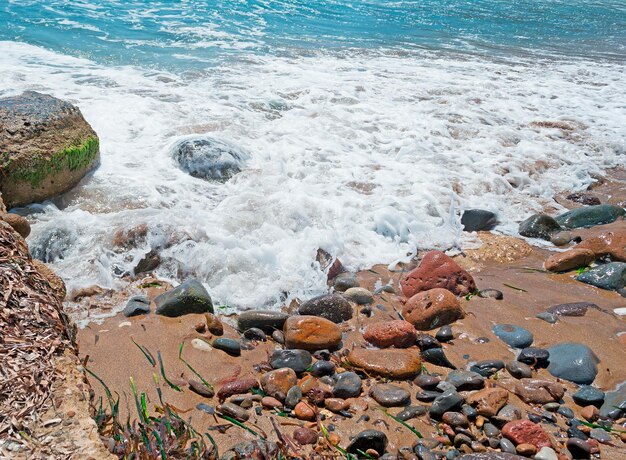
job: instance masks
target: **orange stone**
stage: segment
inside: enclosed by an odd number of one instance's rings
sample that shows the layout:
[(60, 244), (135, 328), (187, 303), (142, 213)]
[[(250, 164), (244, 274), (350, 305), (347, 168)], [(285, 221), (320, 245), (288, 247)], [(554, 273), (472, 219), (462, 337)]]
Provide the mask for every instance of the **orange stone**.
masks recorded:
[(370, 375), (384, 377), (392, 379), (401, 380), (412, 378), (419, 374), (421, 370), (421, 361), (419, 353), (415, 350), (401, 349), (385, 349), (381, 350), (371, 349), (356, 348), (351, 351), (347, 357), (348, 362), (355, 368), (359, 369)]
[(341, 341), (341, 330), (336, 324), (329, 320), (321, 317), (311, 316), (302, 316), (296, 315), (288, 318), (285, 322), (283, 331), (285, 339), (285, 344), (287, 348), (294, 349), (302, 349), (310, 351), (314, 351), (324, 349), (334, 349), (338, 347)]
[(394, 347), (399, 348), (407, 348), (415, 345), (417, 337), (417, 332), (411, 323), (403, 320), (394, 320), (375, 323), (366, 327), (363, 335), (364, 339), (375, 346), (382, 348)]
[(456, 320), (464, 318), (465, 315), (456, 296), (448, 290), (441, 288), (437, 288), (418, 293), (409, 299), (404, 306), (403, 311), (403, 317), (409, 322), (418, 330), (431, 330), (455, 322)]
[(571, 270), (586, 266), (596, 260), (596, 256), (592, 250), (581, 248), (574, 248), (561, 253), (557, 253), (549, 257), (544, 263), (544, 268), (549, 271), (556, 272), (562, 272)]

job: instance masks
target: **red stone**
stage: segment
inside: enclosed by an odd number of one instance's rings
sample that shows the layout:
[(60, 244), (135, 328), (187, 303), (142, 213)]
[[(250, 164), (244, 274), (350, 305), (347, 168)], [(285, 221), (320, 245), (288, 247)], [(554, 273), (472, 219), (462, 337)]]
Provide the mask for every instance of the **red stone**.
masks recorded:
[(463, 296), (476, 290), (476, 285), (471, 275), (457, 264), (454, 260), (440, 251), (431, 251), (425, 254), (419, 266), (404, 276), (400, 283), (404, 296), (409, 298), (420, 292), (436, 288), (443, 288), (448, 290), (457, 295)]
[(233, 395), (240, 394), (245, 394), (249, 392), (252, 388), (258, 388), (259, 385), (257, 380), (254, 378), (243, 378), (230, 382), (226, 384), (218, 391), (217, 395), (220, 401), (223, 401), (229, 397)]
[(431, 330), (455, 322), (456, 320), (464, 318), (465, 314), (456, 296), (448, 290), (441, 288), (430, 289), (430, 290), (418, 293), (409, 299), (404, 306), (402, 313), (405, 320), (412, 324), (418, 330)]
[(594, 252), (597, 257), (610, 256), (611, 260), (616, 261), (626, 262), (626, 230), (622, 229), (617, 229), (619, 230), (602, 233), (597, 236), (584, 239), (576, 248), (588, 249)]
[(382, 348), (394, 347), (399, 348), (408, 348), (415, 344), (417, 337), (417, 332), (411, 323), (403, 320), (391, 320), (372, 324), (367, 326), (363, 335), (366, 341), (377, 347)]
[(316, 444), (318, 439), (318, 436), (316, 432), (308, 428), (304, 427), (298, 427), (293, 431), (293, 436), (296, 442), (301, 445)]
[(539, 449), (543, 447), (552, 447), (548, 436), (540, 426), (528, 420), (515, 420), (507, 423), (502, 429), (502, 435), (517, 445), (522, 444), (531, 444), (535, 446)]

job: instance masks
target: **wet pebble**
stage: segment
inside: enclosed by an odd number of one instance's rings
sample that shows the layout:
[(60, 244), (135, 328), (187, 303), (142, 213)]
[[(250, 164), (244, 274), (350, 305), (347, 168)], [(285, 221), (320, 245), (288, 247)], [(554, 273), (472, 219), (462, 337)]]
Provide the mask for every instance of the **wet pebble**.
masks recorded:
[(454, 409), (460, 407), (464, 399), (458, 392), (454, 391), (447, 391), (438, 396), (433, 402), (431, 407), (429, 411), (430, 415), (436, 418), (440, 418), (444, 413)]
[(444, 352), (442, 348), (432, 348), (426, 350), (422, 352), (422, 357), (425, 361), (438, 366), (445, 367), (452, 369), (456, 369), (456, 366), (449, 361)]
[(288, 408), (293, 409), (302, 398), (302, 393), (301, 389), (297, 386), (293, 386), (288, 390), (285, 400), (285, 406)]
[(477, 373), (484, 377), (489, 377), (505, 367), (504, 361), (500, 360), (485, 360), (474, 363), (469, 370)]
[(427, 406), (417, 405), (415, 406), (409, 406), (404, 409), (395, 416), (399, 419), (405, 421), (421, 416), (425, 415), (427, 411)]
[(442, 346), (440, 342), (434, 337), (428, 334), (422, 334), (417, 335), (416, 345), (423, 351), (435, 348), (441, 348)]
[(136, 316), (146, 314), (150, 312), (150, 299), (147, 297), (142, 295), (138, 295), (130, 298), (127, 303), (122, 313), (127, 317)]
[(304, 350), (295, 349), (293, 350), (275, 350), (270, 359), (270, 364), (274, 369), (287, 368), (291, 368), (297, 373), (302, 373), (308, 369), (312, 362), (312, 356), (308, 351)]
[(530, 366), (537, 368), (544, 368), (548, 366), (550, 354), (548, 350), (540, 348), (532, 347), (528, 347), (523, 349), (522, 349), (517, 358), (517, 361), (521, 362)]
[(349, 272), (344, 272), (337, 275), (334, 281), (334, 287), (336, 291), (343, 292), (351, 288), (360, 286), (355, 273)]
[(348, 453), (357, 454), (360, 452), (365, 452), (369, 449), (373, 449), (379, 456), (384, 454), (388, 442), (387, 437), (383, 432), (376, 430), (364, 430), (355, 436), (347, 448)]
[(340, 374), (336, 374), (334, 378), (333, 395), (336, 397), (345, 399), (358, 397), (360, 395), (362, 388), (362, 380), (355, 372), (345, 372)]
[(424, 391), (419, 391), (414, 395), (415, 399), (419, 401), (426, 402), (432, 401), (436, 398), (441, 395), (441, 392), (428, 390), (422, 390)]
[(554, 324), (558, 322), (558, 317), (555, 315), (551, 313), (547, 312), (543, 312), (536, 315), (536, 318), (540, 319), (550, 324)]
[(582, 385), (572, 396), (573, 401), (580, 406), (584, 406), (593, 405), (599, 407), (604, 403), (605, 397), (605, 393), (597, 388), (587, 385)]
[(372, 304), (373, 300), (373, 297), (370, 291), (364, 288), (358, 287), (353, 287), (348, 289), (344, 293), (345, 297), (354, 302), (360, 305)]
[(383, 407), (395, 407), (407, 405), (410, 401), (410, 393), (401, 387), (389, 384), (378, 384), (373, 387), (370, 393), (370, 396)]
[(207, 398), (212, 398), (215, 393), (214, 389), (206, 386), (200, 381), (191, 378), (188, 382), (190, 389), (197, 394), (198, 394)]
[(262, 341), (266, 341), (267, 339), (265, 332), (258, 328), (250, 328), (245, 331), (243, 335), (246, 339), (251, 340)]
[(533, 341), (533, 335), (527, 329), (511, 324), (498, 324), (492, 327), (493, 333), (501, 340), (513, 348), (525, 348), (530, 346)]
[(221, 350), (232, 356), (241, 356), (241, 344), (236, 340), (228, 338), (216, 338), (212, 344), (213, 348)]
[(492, 424), (490, 423), (486, 423), (483, 427), (483, 431), (487, 437), (495, 438), (498, 437), (500, 433), (500, 430)]
[(575, 459), (586, 459), (590, 458), (591, 452), (591, 446), (587, 442), (577, 438), (571, 438), (566, 441), (566, 446), (569, 451)]
[(284, 344), (284, 340), (285, 341), (283, 332), (279, 330), (276, 330), (272, 332), (272, 339), (276, 342), (280, 344)]
[(442, 417), (442, 421), (453, 427), (465, 427), (469, 426), (469, 421), (467, 417), (463, 414), (458, 412), (445, 412)]
[(503, 294), (501, 291), (494, 289), (484, 289), (480, 291), (479, 290), (478, 296), (482, 298), (492, 298), (498, 300), (502, 300), (503, 298)]
[(221, 414), (229, 416), (238, 420), (244, 422), (248, 420), (250, 416), (249, 412), (245, 409), (235, 404), (227, 402), (217, 406), (217, 412)]
[(558, 460), (558, 457), (556, 453), (552, 448), (544, 446), (537, 453), (534, 457), (534, 460)]
[(517, 361), (512, 361), (506, 364), (506, 368), (510, 375), (518, 379), (527, 378), (532, 378), (532, 370), (527, 364)]
[(560, 406), (557, 411), (557, 413), (569, 419), (573, 419), (575, 415), (572, 409), (564, 405), (560, 405)]
[(316, 377), (320, 377), (333, 375), (335, 372), (335, 366), (333, 362), (329, 361), (316, 361), (311, 368), (311, 374)]
[(509, 440), (503, 437), (500, 441), (500, 447), (502, 451), (503, 452), (507, 453), (516, 454), (516, 449), (514, 444)]
[(413, 383), (420, 387), (424, 389), (430, 390), (436, 388), (440, 381), (441, 381), (439, 377), (431, 374), (421, 374), (413, 380)]
[(484, 377), (476, 372), (463, 370), (454, 370), (449, 372), (446, 381), (452, 384), (459, 391), (463, 391), (478, 390), (484, 386)]
[(543, 409), (549, 412), (557, 412), (558, 410), (561, 406), (558, 402), (550, 402), (543, 405)]
[(299, 427), (294, 430), (293, 435), (294, 440), (301, 445), (317, 444), (318, 436), (316, 432), (308, 428), (304, 427)]
[(439, 329), (435, 335), (435, 337), (438, 341), (443, 343), (448, 342), (454, 339), (454, 337), (452, 329), (450, 325), (446, 325)]
[(610, 433), (605, 430), (601, 428), (594, 428), (590, 430), (590, 438), (595, 439), (601, 443), (605, 443), (607, 444), (612, 442), (613, 438)]

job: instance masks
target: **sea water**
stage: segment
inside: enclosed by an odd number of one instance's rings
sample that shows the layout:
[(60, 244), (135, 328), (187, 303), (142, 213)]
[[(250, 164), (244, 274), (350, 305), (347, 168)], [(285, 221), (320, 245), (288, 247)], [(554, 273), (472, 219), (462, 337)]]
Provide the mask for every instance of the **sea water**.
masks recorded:
[[(276, 1), (0, 0), (0, 97), (35, 89), (74, 102), (101, 138), (101, 166), (72, 191), (54, 200), (17, 210), (32, 221), (31, 250), (61, 274), (71, 290), (95, 284), (111, 289), (125, 286), (124, 276), (152, 249), (161, 254), (158, 276), (177, 282), (193, 276), (203, 281), (216, 302), (239, 309), (276, 308), (293, 298), (323, 293), (326, 280), (314, 258), (321, 247), (355, 269), (407, 260), (419, 249), (466, 247), (476, 240), (460, 230), (460, 212), (471, 207), (497, 212), (503, 233), (515, 233), (518, 221), (544, 208), (558, 192), (583, 190), (602, 169), (626, 163), (626, 3), (621, 0), (570, 0)], [(172, 160), (172, 146), (182, 138), (203, 134), (234, 144), (251, 155), (244, 170), (224, 184), (189, 177)], [(113, 244), (115, 231), (141, 224), (148, 225), (148, 241), (129, 251), (118, 251)]]

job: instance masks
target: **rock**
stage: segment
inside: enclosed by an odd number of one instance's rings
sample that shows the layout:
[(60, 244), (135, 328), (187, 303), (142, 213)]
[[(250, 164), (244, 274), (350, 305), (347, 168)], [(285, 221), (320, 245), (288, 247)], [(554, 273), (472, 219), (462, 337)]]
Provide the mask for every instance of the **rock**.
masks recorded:
[(211, 313), (205, 313), (204, 318), (205, 316), (205, 322), (207, 330), (212, 334), (219, 336), (223, 335), (224, 331), (223, 325), (221, 321), (220, 321), (218, 317)]
[(312, 356), (308, 351), (299, 349), (292, 349), (290, 350), (275, 350), (271, 356), (270, 360), (270, 364), (274, 369), (289, 368), (293, 370), (297, 373), (305, 372), (311, 365), (312, 361)]
[(23, 238), (27, 238), (30, 233), (31, 229), (29, 222), (23, 217), (17, 214), (9, 213), (4, 213), (0, 212), (0, 220), (1, 220), (7, 223)]
[(347, 359), (353, 367), (361, 370), (365, 372), (369, 375), (374, 375), (388, 378), (396, 380), (402, 380), (412, 378), (419, 374), (421, 370), (421, 361), (418, 353), (412, 350), (400, 349), (386, 349), (380, 350), (356, 348), (348, 354)]
[(434, 348), (442, 348), (442, 346), (437, 339), (432, 336), (428, 334), (422, 333), (418, 333), (416, 343), (419, 348), (423, 351)]
[(288, 317), (286, 313), (274, 311), (260, 310), (249, 310), (241, 313), (237, 320), (237, 328), (241, 333), (251, 328), (257, 328), (262, 330), (267, 333), (271, 334), (275, 330), (282, 330), (285, 322)]
[(200, 282), (194, 279), (189, 279), (175, 288), (158, 296), (154, 299), (157, 314), (170, 317), (176, 317), (193, 313), (197, 313), (214, 312), (211, 298), (206, 290)]
[(45, 263), (50, 263), (65, 259), (72, 249), (77, 235), (75, 229), (64, 226), (54, 226), (46, 228), (43, 232), (31, 237), (30, 247), (30, 251), (33, 257)]
[[(464, 296), (476, 290), (476, 286), (474, 281), (470, 274), (462, 268), (452, 259), (440, 251), (430, 251), (425, 254), (418, 267), (407, 274), (402, 278), (400, 284), (405, 297), (410, 298), (420, 292), (432, 289), (439, 288), (447, 289), (456, 295)], [(439, 324), (433, 327), (444, 325)]]
[(326, 398), (324, 401), (324, 407), (334, 413), (339, 413), (343, 411), (348, 410), (350, 406), (349, 402), (343, 399), (337, 398)]
[(563, 398), (565, 391), (564, 386), (556, 382), (534, 379), (523, 378), (516, 382), (514, 388), (514, 393), (524, 401), (524, 402), (534, 404), (546, 404), (552, 402), (559, 402)]
[(515, 454), (516, 452), (515, 446), (512, 442), (505, 438), (500, 439), (500, 447), (503, 453), (505, 453), (508, 455), (512, 453)]
[(229, 458), (228, 453), (219, 458), (234, 459), (248, 459), (261, 460), (279, 458), (279, 450), (276, 444), (272, 442), (264, 440), (255, 440), (253, 441), (244, 441), (234, 446), (231, 450), (233, 452), (233, 456)]
[(331, 294), (329, 295), (322, 295), (309, 300), (301, 305), (298, 310), (300, 315), (304, 315), (321, 317), (329, 320), (335, 323), (339, 323), (351, 319), (353, 314), (352, 306), (350, 304), (343, 296), (336, 294)]
[(353, 454), (359, 454), (359, 451), (364, 452), (370, 449), (375, 450), (379, 456), (383, 455), (386, 449), (388, 441), (386, 436), (383, 432), (376, 430), (365, 430), (356, 435), (347, 448), (347, 452)]
[(463, 397), (457, 392), (453, 390), (449, 390), (436, 397), (431, 406), (429, 410), (429, 414), (434, 418), (438, 419), (442, 417), (444, 413), (455, 409), (460, 407), (463, 401)]
[(454, 335), (452, 329), (449, 325), (447, 325), (440, 328), (435, 335), (435, 338), (439, 341), (443, 343), (445, 343), (453, 340), (454, 339)]
[(484, 377), (489, 377), (505, 367), (504, 361), (499, 360), (483, 360), (475, 363), (470, 367), (470, 371), (475, 372), (479, 374)]
[(605, 393), (598, 389), (588, 385), (582, 385), (572, 396), (573, 401), (580, 406), (584, 406), (593, 405), (599, 407), (601, 407), (604, 402), (605, 398)]
[(236, 340), (228, 338), (218, 338), (213, 341), (212, 346), (216, 349), (221, 350), (232, 356), (241, 356), (241, 344)]
[(293, 435), (294, 440), (301, 445), (313, 445), (317, 443), (318, 437), (316, 432), (308, 428), (304, 427), (299, 427), (294, 430)]
[(562, 246), (566, 245), (572, 241), (572, 236), (571, 232), (567, 231), (558, 231), (560, 232), (553, 233), (550, 238), (550, 241), (556, 246)]
[(244, 338), (254, 341), (263, 341), (263, 342), (267, 340), (267, 337), (264, 331), (258, 328), (254, 327), (246, 330), (243, 334)]
[(502, 429), (502, 435), (517, 445), (526, 443), (527, 444), (531, 444), (538, 448), (547, 447), (551, 447), (551, 443), (548, 436), (540, 426), (528, 420), (519, 420), (508, 422)]
[(548, 366), (549, 362), (549, 351), (541, 348), (532, 347), (528, 347), (521, 350), (517, 358), (517, 361), (521, 362), (533, 367), (538, 368), (544, 368)]
[(445, 367), (452, 369), (456, 369), (456, 366), (449, 361), (442, 348), (433, 348), (422, 351), (422, 357), (425, 361), (438, 366)]
[(172, 150), (172, 156), (182, 170), (194, 177), (208, 180), (224, 182), (242, 170), (245, 166), (249, 154), (242, 149), (233, 145), (211, 137), (194, 137), (196, 138), (185, 139), (175, 144)]
[(557, 409), (557, 413), (567, 418), (568, 419), (573, 419), (575, 415), (572, 409), (564, 405), (559, 405), (559, 408)]
[(548, 215), (542, 214), (534, 214), (519, 224), (519, 234), (526, 237), (539, 238), (546, 240), (550, 240), (551, 234), (561, 230), (561, 227), (557, 221)]
[(547, 369), (553, 376), (580, 384), (591, 384), (595, 378), (597, 371), (597, 365), (600, 361), (590, 348), (585, 345), (577, 343), (562, 343), (551, 347), (548, 350), (550, 354), (550, 363)]
[(559, 460), (557, 455), (556, 453), (552, 448), (548, 447), (542, 447), (537, 453), (534, 458), (536, 460)]
[(582, 282), (607, 290), (618, 290), (623, 289), (626, 285), (626, 263), (622, 262), (613, 262), (598, 266), (587, 271), (579, 275), (576, 279)]
[(452, 384), (459, 391), (469, 391), (483, 388), (484, 384), (484, 377), (475, 372), (463, 370), (453, 370), (446, 376), (446, 381)]
[(234, 395), (245, 394), (254, 388), (258, 388), (259, 384), (255, 378), (249, 377), (235, 380), (227, 383), (218, 391), (217, 395), (219, 400), (223, 401), (230, 397)]
[(495, 335), (510, 346), (514, 348), (525, 348), (530, 346), (533, 341), (533, 335), (527, 330), (519, 326), (508, 324), (498, 324), (493, 326), (492, 330)]
[(584, 239), (577, 247), (583, 249), (590, 249), (599, 258), (608, 256), (613, 261), (626, 262), (626, 230), (618, 230), (614, 231), (604, 232), (596, 236)]
[(596, 256), (592, 250), (581, 248), (574, 248), (567, 251), (554, 254), (544, 261), (544, 268), (549, 271), (556, 272), (564, 272), (587, 266), (596, 260)]
[(488, 231), (493, 229), (498, 223), (496, 215), (490, 211), (477, 209), (465, 210), (461, 218), (461, 224), (463, 227), (464, 231), (470, 232), (479, 231)]
[(366, 341), (377, 347), (382, 348), (394, 347), (397, 348), (408, 348), (415, 344), (417, 337), (417, 332), (411, 323), (403, 320), (394, 320), (374, 323), (366, 327), (363, 336)]
[(566, 443), (567, 450), (569, 451), (574, 459), (589, 459), (591, 455), (591, 446), (587, 442), (580, 439), (574, 438), (569, 438)]
[(589, 406), (586, 406), (581, 410), (580, 415), (586, 420), (590, 422), (595, 422), (599, 417), (599, 409), (596, 407), (592, 405), (587, 405)]
[(454, 322), (465, 317), (464, 313), (457, 298), (453, 293), (446, 289), (440, 288), (436, 288), (426, 291), (417, 293), (408, 300), (404, 306), (402, 312), (404, 318), (418, 330), (431, 330)]
[(235, 404), (225, 402), (224, 404), (218, 405), (216, 409), (218, 413), (229, 416), (233, 418), (242, 422), (247, 421), (250, 417), (249, 412), (245, 409)]
[(442, 417), (442, 421), (447, 424), (453, 427), (469, 427), (469, 421), (465, 415), (461, 413), (457, 412), (445, 412)]
[(364, 288), (358, 287), (353, 287), (346, 290), (344, 294), (346, 298), (360, 305), (372, 304), (373, 300), (373, 297), (370, 291)]
[(262, 398), (261, 403), (263, 407), (263, 408), (271, 410), (273, 409), (282, 410), (284, 406), (283, 405), (280, 401), (275, 398), (267, 396), (266, 396)]
[(560, 215), (555, 218), (556, 222), (562, 227), (570, 229), (584, 227), (589, 227), (613, 222), (619, 217), (624, 216), (626, 212), (622, 207), (606, 204), (602, 205), (588, 206), (574, 209)]
[(283, 368), (265, 373), (261, 378), (261, 387), (266, 394), (279, 400), (284, 401), (290, 388), (297, 384), (297, 377), (295, 371), (289, 368)]
[(508, 363), (507, 362), (506, 367), (507, 371), (514, 377), (518, 379), (524, 378), (528, 378), (532, 377), (532, 369), (527, 365), (518, 361), (512, 361)]
[(405, 408), (395, 416), (402, 421), (406, 421), (426, 414), (428, 409), (426, 406), (419, 405), (417, 406), (409, 406)]
[(284, 325), (283, 332), (285, 339), (285, 344), (287, 348), (294, 348), (312, 351), (326, 349), (335, 349), (341, 344), (341, 330), (336, 324), (329, 320), (321, 317), (313, 316), (300, 316), (296, 315), (288, 318)]
[(521, 419), (522, 413), (521, 409), (519, 407), (512, 404), (506, 404), (498, 413), (496, 419), (501, 422), (508, 422)]
[(139, 296), (134, 296), (129, 299), (123, 311), (124, 316), (129, 317), (146, 314), (150, 312), (150, 301), (148, 297), (141, 295), (137, 295)]
[(362, 390), (362, 380), (355, 372), (342, 372), (344, 373), (334, 375), (334, 383), (332, 391), (333, 395), (337, 398), (347, 399), (348, 398), (355, 398), (359, 396)]
[(316, 418), (316, 411), (307, 403), (302, 401), (297, 403), (294, 409), (294, 413), (296, 417), (300, 420), (310, 421), (314, 421)]
[(421, 374), (413, 380), (414, 384), (422, 388), (427, 390), (436, 388), (440, 381), (441, 381), (439, 377), (431, 374)]
[(554, 324), (558, 321), (558, 317), (555, 315), (551, 313), (547, 312), (543, 312), (536, 315), (535, 317), (544, 321), (550, 324)]
[(615, 391), (607, 392), (605, 395), (605, 400), (600, 412), (603, 417), (608, 417), (611, 412), (617, 408), (621, 409), (621, 413), (626, 411), (626, 383), (622, 383)]
[(213, 389), (208, 387), (202, 382), (194, 379), (189, 379), (188, 384), (190, 389), (197, 394), (203, 396), (207, 398), (212, 398), (215, 393)]
[(613, 438), (610, 433), (601, 428), (595, 428), (590, 430), (590, 438), (599, 441), (600, 443), (609, 444), (613, 442)]
[(474, 453), (462, 455), (461, 457), (458, 457), (458, 460), (527, 460), (526, 458), (519, 455), (513, 453), (501, 452), (490, 452), (488, 453)]
[(580, 317), (584, 316), (589, 308), (594, 308), (598, 309), (599, 307), (595, 304), (591, 302), (577, 302), (573, 303), (568, 303), (555, 305), (548, 308), (547, 311), (548, 312), (558, 316), (569, 316)]
[(353, 287), (359, 287), (359, 283), (355, 273), (347, 272), (343, 272), (345, 273), (340, 273), (335, 277), (334, 282), (334, 288), (336, 291), (343, 292)]
[(148, 273), (156, 269), (160, 265), (161, 261), (160, 256), (156, 250), (151, 250), (141, 259), (133, 269), (133, 272), (136, 276), (144, 273)]
[(292, 386), (287, 393), (285, 400), (285, 407), (292, 409), (299, 403), (303, 396), (301, 389), (297, 386)]
[(46, 279), (52, 290), (55, 296), (62, 302), (65, 300), (66, 294), (66, 287), (64, 282), (62, 278), (57, 275), (51, 268), (41, 261), (36, 259), (32, 259), (32, 264), (40, 275)]
[(529, 457), (533, 455), (537, 452), (537, 448), (534, 445), (530, 444), (525, 443), (521, 444), (516, 447), (516, 451), (517, 453), (526, 457)]
[(497, 300), (502, 300), (503, 298), (503, 294), (501, 291), (494, 289), (488, 288), (490, 289), (485, 289), (481, 290), (478, 292), (478, 296), (482, 298), (491, 298)]
[(467, 399), (466, 402), (472, 406), (476, 407), (477, 413), (485, 417), (494, 417), (499, 411), (508, 402), (508, 391), (502, 388), (495, 387), (493, 388), (486, 388), (470, 395)]
[(312, 366), (310, 371), (313, 376), (317, 377), (330, 376), (335, 373), (335, 366), (333, 362), (327, 361), (316, 361)]
[(387, 384), (377, 384), (370, 390), (370, 396), (379, 404), (384, 407), (394, 407), (405, 406), (410, 403), (410, 393), (404, 389), (395, 385)]
[(7, 207), (10, 208), (43, 201), (67, 191), (76, 186), (86, 174), (97, 166), (99, 159), (99, 141), (97, 135), (83, 117), (79, 109), (69, 103), (50, 96), (32, 91), (27, 91), (18, 96), (4, 98), (0, 99), (0, 124), (3, 128), (0, 132), (0, 178), (0, 192)]
[(599, 198), (591, 194), (582, 192), (576, 192), (568, 195), (565, 199), (575, 202), (588, 206), (591, 205), (598, 205), (602, 203)]

